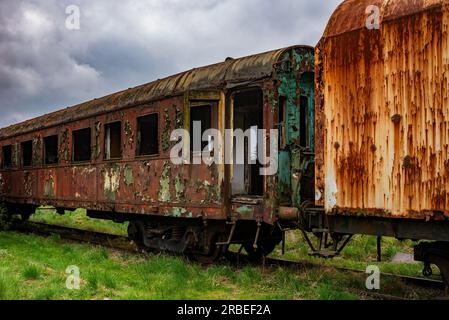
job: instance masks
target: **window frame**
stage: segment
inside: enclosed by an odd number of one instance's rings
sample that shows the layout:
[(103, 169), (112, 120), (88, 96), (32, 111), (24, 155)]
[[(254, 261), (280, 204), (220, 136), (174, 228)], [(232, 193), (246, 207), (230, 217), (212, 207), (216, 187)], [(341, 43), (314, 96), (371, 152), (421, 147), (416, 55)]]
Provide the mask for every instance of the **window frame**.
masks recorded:
[[(25, 140), (20, 143), (20, 152), (21, 156), (20, 161), (22, 169), (23, 168), (29, 168), (33, 167), (33, 140)], [(24, 148), (25, 144), (29, 144), (30, 148), (31, 146), (30, 153), (29, 165), (25, 165), (25, 157)]]
[[(59, 156), (60, 148), (59, 150), (60, 144), (59, 146), (60, 140), (60, 138), (58, 134), (53, 134), (51, 135), (50, 135), (43, 137), (43, 165), (46, 166), (56, 166), (60, 164), (60, 160), (61, 160)], [(47, 160), (47, 155), (46, 138), (56, 137), (57, 138), (56, 153), (57, 158), (57, 162), (55, 163), (48, 164), (46, 160)]]
[(201, 145), (201, 151), (197, 151), (193, 150), (193, 141), (192, 132), (193, 128), (191, 126), (193, 122), (191, 117), (192, 113), (191, 112), (193, 108), (210, 107), (210, 127), (202, 132), (201, 135), (209, 129), (219, 129), (218, 108), (218, 102), (213, 100), (194, 100), (189, 102), (189, 122), (190, 148), (189, 152), (191, 153), (191, 158), (196, 157), (202, 156), (203, 151), (205, 146), (207, 146), (209, 142), (202, 141), (202, 143), (200, 144), (207, 143), (204, 147)]
[[(87, 127), (85, 127), (80, 129), (72, 130), (72, 134), (71, 149), (72, 151), (71, 162), (75, 164), (91, 163), (93, 158), (92, 155), (92, 145), (93, 147), (92, 140), (92, 131), (93, 131), (91, 126)], [(85, 130), (89, 130), (90, 134), (89, 144), (90, 146), (89, 150), (90, 150), (89, 156), (89, 160), (75, 160), (75, 134), (78, 132), (83, 131)]]
[[(155, 158), (160, 157), (161, 153), (161, 149), (160, 136), (161, 133), (159, 128), (160, 122), (160, 112), (156, 111), (154, 111), (137, 116), (136, 121), (136, 133), (137, 135), (135, 153), (135, 158)], [(156, 115), (157, 119), (157, 153), (155, 154), (140, 154), (141, 142), (141, 135), (139, 141), (140, 127), (139, 119), (146, 117), (153, 116), (151, 115)]]
[[(8, 144), (6, 145), (2, 145), (1, 152), (2, 150), (1, 161), (2, 159), (1, 168), (3, 170), (10, 170), (14, 168), (13, 161), (12, 162), (13, 158), (13, 146), (12, 144)], [(4, 153), (5, 148), (8, 148), (8, 146), (10, 150), (9, 157), (9, 166), (6, 166), (5, 163), (5, 151)]]
[[(115, 160), (119, 160), (123, 159), (123, 133), (122, 135), (123, 128), (121, 119), (116, 121), (112, 121), (112, 122), (105, 123), (104, 128), (104, 132), (103, 139), (104, 137), (103, 146), (104, 153), (103, 157), (103, 160), (108, 161)], [(115, 124), (119, 124), (120, 126), (120, 139), (119, 143), (120, 149), (120, 156), (118, 157), (113, 157), (107, 158), (107, 150), (106, 146), (107, 140), (107, 130), (109, 126), (113, 125)]]

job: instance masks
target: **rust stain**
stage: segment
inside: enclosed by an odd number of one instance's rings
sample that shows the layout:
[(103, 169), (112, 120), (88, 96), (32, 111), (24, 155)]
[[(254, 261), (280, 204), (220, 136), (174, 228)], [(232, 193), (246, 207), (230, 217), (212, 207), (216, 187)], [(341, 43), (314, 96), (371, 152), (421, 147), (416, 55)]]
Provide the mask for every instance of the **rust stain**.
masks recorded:
[[(318, 191), (325, 191), (323, 202), (329, 214), (335, 210), (352, 214), (363, 211), (388, 216), (413, 218), (449, 216), (449, 198), (444, 190), (449, 190), (449, 111), (448, 107), (449, 49), (448, 33), (449, 25), (448, 1), (439, 0), (346, 0), (334, 13), (316, 50), (316, 66), (317, 170), (316, 184)], [(366, 17), (365, 10), (368, 5), (378, 5), (381, 9), (381, 30), (368, 30), (365, 26)]]

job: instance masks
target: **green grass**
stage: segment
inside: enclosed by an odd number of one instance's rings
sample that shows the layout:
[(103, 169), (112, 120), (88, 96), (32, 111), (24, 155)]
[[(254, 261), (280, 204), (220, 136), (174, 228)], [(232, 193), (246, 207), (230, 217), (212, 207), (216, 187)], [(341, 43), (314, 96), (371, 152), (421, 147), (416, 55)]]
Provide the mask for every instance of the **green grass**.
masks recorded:
[(23, 278), (26, 280), (34, 280), (38, 279), (40, 275), (40, 271), (38, 267), (34, 265), (31, 265), (24, 268), (21, 273)]
[(31, 216), (30, 221), (53, 224), (56, 225), (77, 228), (92, 231), (102, 232), (119, 235), (127, 235), (127, 231), (128, 223), (114, 223), (113, 221), (96, 219), (89, 218), (86, 214), (86, 210), (82, 209), (78, 209), (72, 212), (66, 211), (64, 215), (59, 215), (54, 209), (47, 207), (41, 207), (36, 210), (36, 213)]
[[(143, 256), (135, 256), (86, 245), (65, 243), (55, 237), (45, 238), (29, 235), (21, 235), (4, 231), (0, 236), (0, 247), (4, 252), (0, 269), (0, 299), (170, 299), (286, 299), (319, 298), (318, 294), (308, 288), (307, 281), (316, 281), (318, 274), (297, 274), (281, 269), (273, 271), (264, 271), (260, 268), (247, 267), (240, 270), (227, 266), (220, 265), (207, 268), (186, 261), (181, 258), (163, 255)], [(81, 279), (81, 290), (67, 290), (65, 284), (67, 275), (64, 270), (70, 265), (75, 265), (79, 267)]]
[[(289, 232), (287, 236), (287, 259), (305, 259), (329, 266), (325, 268), (292, 270), (281, 268), (246, 267), (236, 268), (222, 263), (208, 268), (180, 258), (167, 255), (136, 256), (100, 247), (66, 242), (55, 236), (45, 238), (32, 235), (24, 235), (11, 232), (0, 232), (0, 300), (7, 299), (193, 299), (303, 299), (338, 300), (369, 299), (370, 295), (365, 286), (366, 275), (340, 271), (333, 267), (338, 266), (365, 270), (368, 265), (378, 265), (382, 272), (391, 272), (414, 275), (421, 275), (422, 264), (395, 264), (388, 261), (398, 252), (411, 252), (411, 242), (401, 242), (391, 239), (384, 239), (384, 262), (376, 263), (376, 241), (374, 237), (359, 236), (354, 239), (339, 258), (328, 260), (308, 256), (308, 249), (299, 232)], [(118, 234), (126, 234), (127, 225), (87, 218), (83, 209), (61, 216), (51, 210), (39, 210), (31, 219), (35, 221)], [(436, 293), (427, 290), (410, 287), (395, 279), (381, 278), (381, 292), (401, 296), (412, 299), (423, 299), (431, 297)], [(70, 290), (66, 288), (66, 267), (76, 265), (80, 271), (80, 290)], [(277, 248), (272, 256), (281, 256), (281, 249)]]
[[(280, 268), (245, 267), (239, 268), (221, 264), (207, 268), (179, 257), (164, 255), (137, 256), (88, 245), (68, 243), (55, 237), (44, 238), (32, 235), (24, 235), (11, 232), (0, 232), (0, 299), (194, 299), (326, 299), (333, 300), (362, 299), (369, 297), (365, 288), (365, 276), (339, 271), (330, 267), (326, 269), (295, 270)], [(382, 289), (391, 294), (397, 294), (412, 298), (427, 298), (432, 294), (424, 290), (408, 287), (396, 280), (384, 279), (382, 283)], [(80, 290), (70, 290), (66, 289), (66, 267), (76, 265), (80, 272)]]

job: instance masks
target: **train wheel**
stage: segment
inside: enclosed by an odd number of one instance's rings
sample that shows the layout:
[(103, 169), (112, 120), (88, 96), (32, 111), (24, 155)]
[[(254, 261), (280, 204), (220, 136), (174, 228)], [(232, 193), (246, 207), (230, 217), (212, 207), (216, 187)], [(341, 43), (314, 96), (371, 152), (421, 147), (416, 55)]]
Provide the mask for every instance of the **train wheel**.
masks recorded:
[(270, 240), (266, 240), (259, 244), (258, 244), (257, 248), (254, 248), (253, 243), (247, 243), (243, 245), (244, 248), (248, 255), (249, 260), (252, 261), (259, 261), (265, 256), (267, 256), (272, 253), (278, 244), (279, 243), (278, 241)]
[(148, 251), (149, 249), (145, 246), (143, 236), (144, 238), (142, 226), (137, 222), (131, 221), (130, 223), (129, 221), (128, 232), (128, 238), (133, 241), (136, 245), (139, 251)]
[(217, 242), (221, 242), (226, 241), (226, 236), (223, 234), (218, 234), (210, 238), (209, 245), (210, 249), (208, 254), (193, 252), (189, 255), (193, 258), (192, 259), (202, 264), (213, 264), (223, 257), (227, 251), (229, 246), (225, 245), (216, 245)]

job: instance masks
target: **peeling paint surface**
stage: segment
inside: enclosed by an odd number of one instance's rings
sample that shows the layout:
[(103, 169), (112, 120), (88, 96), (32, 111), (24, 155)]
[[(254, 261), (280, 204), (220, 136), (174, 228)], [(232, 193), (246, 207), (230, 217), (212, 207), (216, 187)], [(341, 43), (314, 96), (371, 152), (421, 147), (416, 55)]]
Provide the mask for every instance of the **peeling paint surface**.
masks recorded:
[(42, 141), (40, 136), (37, 136), (33, 138), (33, 148), (32, 161), (33, 165), (41, 165), (43, 161), (42, 160)]
[(59, 157), (61, 160), (66, 162), (69, 161), (70, 157), (69, 137), (69, 133), (68, 129), (66, 129), (60, 134), (59, 139)]
[(94, 158), (97, 159), (100, 157), (101, 153), (101, 145), (100, 141), (101, 129), (102, 126), (101, 122), (96, 122), (94, 127), (95, 129), (95, 145), (94, 154)]
[(44, 194), (46, 197), (50, 197), (50, 198), (55, 196), (55, 182), (52, 174), (50, 174), (48, 178), (45, 182), (44, 187)]
[(124, 126), (125, 140), (125, 146), (126, 148), (126, 143), (128, 143), (128, 145), (132, 147), (134, 144), (134, 133), (133, 133), (131, 125), (129, 121), (126, 121)]
[(25, 172), (24, 175), (24, 183), (25, 195), (28, 197), (32, 197), (33, 195), (33, 180), (31, 175), (30, 172)]
[(119, 166), (115, 165), (111, 165), (103, 171), (104, 189), (104, 193), (107, 199), (113, 202), (116, 198), (116, 194), (120, 187), (120, 181), (121, 171)]
[(164, 127), (162, 135), (162, 148), (164, 152), (167, 152), (172, 145), (172, 143), (170, 140), (170, 138), (172, 130), (172, 125), (168, 109), (164, 109), (164, 120), (163, 127)]
[(124, 170), (124, 176), (125, 184), (128, 186), (132, 185), (134, 180), (133, 174), (133, 170), (131, 166), (129, 165), (125, 165)]
[(186, 201), (185, 193), (186, 191), (186, 181), (183, 177), (181, 173), (178, 173), (175, 178), (175, 185), (176, 199), (178, 202), (182, 202)]
[(159, 201), (162, 202), (170, 202), (171, 200), (170, 186), (171, 174), (171, 166), (169, 162), (165, 162), (161, 176), (160, 180), (159, 195)]

